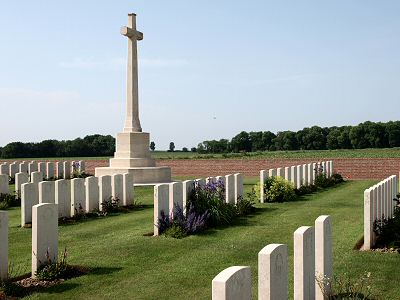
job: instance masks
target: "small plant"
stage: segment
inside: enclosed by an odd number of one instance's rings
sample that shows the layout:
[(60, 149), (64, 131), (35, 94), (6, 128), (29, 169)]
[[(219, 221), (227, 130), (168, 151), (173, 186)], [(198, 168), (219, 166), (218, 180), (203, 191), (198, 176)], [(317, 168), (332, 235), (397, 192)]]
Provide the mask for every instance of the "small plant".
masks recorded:
[(20, 200), (19, 196), (16, 194), (0, 194), (0, 209), (7, 209), (7, 208), (20, 206), (21, 201)]
[(166, 229), (164, 233), (166, 237), (170, 237), (174, 238), (179, 239), (183, 238), (187, 236), (187, 233), (183, 227), (178, 223), (173, 222), (171, 226), (170, 227)]
[(66, 279), (74, 277), (74, 268), (67, 264), (67, 252), (66, 247), (63, 252), (58, 261), (55, 261), (51, 259), (48, 249), (46, 252), (46, 262), (40, 262), (41, 266), (37, 271), (35, 275), (39, 280), (50, 281), (58, 279)]
[(110, 213), (115, 213), (119, 211), (119, 207), (118, 204), (120, 200), (117, 198), (110, 197), (109, 199), (105, 200), (101, 203), (102, 209), (102, 214), (105, 215), (109, 214)]
[(346, 273), (338, 276), (334, 276), (333, 278), (329, 278), (325, 276), (317, 276), (316, 279), (317, 283), (321, 290), (324, 296), (324, 299), (333, 300), (361, 299), (365, 300), (369, 300), (376, 299), (372, 294), (371, 287), (371, 272), (365, 272), (361, 278), (353, 279), (349, 276)]
[(289, 182), (284, 179), (280, 177), (268, 177), (264, 185), (264, 192), (267, 202), (280, 202), (293, 201), (296, 197), (293, 186)]
[(74, 209), (75, 213), (73, 217), (73, 219), (78, 220), (86, 219), (87, 217), (87, 215), (80, 202), (78, 208), (75, 207)]
[(398, 205), (394, 208), (393, 218), (385, 218), (384, 216), (380, 219), (375, 221), (373, 225), (373, 229), (377, 236), (376, 243), (376, 247), (381, 248), (391, 248), (400, 249), (400, 206)]

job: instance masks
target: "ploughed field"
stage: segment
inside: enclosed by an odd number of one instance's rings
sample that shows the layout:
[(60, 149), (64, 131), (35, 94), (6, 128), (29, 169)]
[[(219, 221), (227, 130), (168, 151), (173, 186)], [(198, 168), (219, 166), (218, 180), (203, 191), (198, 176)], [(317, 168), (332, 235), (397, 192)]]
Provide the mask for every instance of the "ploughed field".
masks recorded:
[[(67, 247), (69, 263), (91, 268), (91, 272), (86, 275), (68, 280), (43, 292), (31, 295), (28, 299), (211, 299), (211, 281), (221, 270), (234, 265), (251, 266), (253, 282), (253, 296), (257, 295), (257, 253), (269, 243), (283, 243), (289, 245), (289, 280), (290, 298), (292, 298), (293, 282), (293, 233), (299, 226), (312, 225), (319, 215), (328, 214), (333, 217), (334, 274), (346, 273), (355, 278), (361, 278), (366, 271), (371, 272), (373, 293), (387, 299), (400, 299), (399, 274), (400, 254), (354, 251), (353, 247), (363, 234), (363, 191), (376, 182), (371, 180), (364, 181), (350, 181), (336, 187), (311, 195), (303, 196), (300, 201), (271, 204), (256, 204), (257, 210), (253, 215), (240, 220), (233, 226), (209, 230), (200, 235), (192, 236), (179, 240), (171, 238), (147, 236), (153, 229), (153, 187), (135, 188), (136, 201), (141, 202), (143, 207), (131, 212), (59, 226), (59, 251)], [(30, 271), (31, 253), (31, 229), (20, 228), (20, 208), (9, 209), (10, 217), (9, 255), (13, 268), (13, 275), (19, 275)], [(246, 191), (251, 190), (251, 184), (246, 184)]]

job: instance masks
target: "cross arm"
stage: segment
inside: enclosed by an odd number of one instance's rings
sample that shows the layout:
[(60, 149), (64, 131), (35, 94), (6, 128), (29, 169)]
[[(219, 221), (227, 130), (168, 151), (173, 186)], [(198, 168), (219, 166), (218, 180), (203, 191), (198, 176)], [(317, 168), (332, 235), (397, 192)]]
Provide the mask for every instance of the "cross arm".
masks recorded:
[(131, 28), (124, 26), (122, 27), (121, 28), (120, 33), (125, 36), (131, 38), (136, 38), (138, 40), (143, 40), (143, 33), (138, 31), (134, 30)]

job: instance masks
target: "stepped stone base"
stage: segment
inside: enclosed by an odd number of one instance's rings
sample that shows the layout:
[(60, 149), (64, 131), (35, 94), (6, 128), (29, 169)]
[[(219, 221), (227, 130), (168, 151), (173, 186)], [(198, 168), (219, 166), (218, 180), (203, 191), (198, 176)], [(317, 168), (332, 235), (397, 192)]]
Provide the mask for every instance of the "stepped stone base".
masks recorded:
[(98, 177), (104, 175), (109, 175), (129, 173), (133, 173), (133, 178), (134, 184), (149, 184), (166, 183), (171, 182), (171, 168), (167, 167), (146, 167), (126, 168), (120, 167), (122, 168), (110, 167), (101, 167), (95, 169), (95, 176)]

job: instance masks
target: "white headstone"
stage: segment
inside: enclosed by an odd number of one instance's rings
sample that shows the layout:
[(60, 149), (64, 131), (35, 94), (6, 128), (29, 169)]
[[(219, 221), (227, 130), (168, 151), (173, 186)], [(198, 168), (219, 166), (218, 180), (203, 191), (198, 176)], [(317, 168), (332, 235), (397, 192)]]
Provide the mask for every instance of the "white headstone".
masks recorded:
[(275, 177), (276, 175), (276, 170), (274, 169), (269, 169), (268, 172), (268, 177)]
[[(315, 221), (315, 277), (318, 279), (327, 278), (332, 279), (333, 272), (332, 261), (332, 235), (331, 231), (332, 226), (331, 221), (331, 216), (323, 215), (318, 217)], [(324, 300), (324, 294), (317, 282), (315, 284), (315, 300)], [(324, 290), (329, 293), (330, 288), (330, 284), (325, 284)]]
[(322, 164), (321, 165), (323, 174), (327, 175), (327, 173), (326, 170), (327, 172), (326, 167), (326, 162), (324, 161), (320, 163)]
[(0, 175), (0, 194), (9, 194), (9, 176), (4, 174)]
[(212, 281), (212, 300), (252, 300), (251, 285), (251, 272), (250, 267), (242, 266), (234, 266), (226, 269), (219, 273)]
[(122, 205), (124, 206), (133, 205), (134, 203), (134, 178), (132, 173), (126, 173), (124, 174), (123, 175), (123, 190)]
[(121, 174), (116, 174), (112, 175), (111, 184), (112, 182), (112, 196), (116, 201), (118, 198), (118, 205), (121, 206), (123, 205), (123, 175)]
[(281, 244), (269, 244), (260, 251), (258, 255), (258, 300), (288, 300), (288, 272), (287, 245)]
[(160, 232), (158, 226), (158, 220), (161, 216), (161, 212), (163, 211), (167, 216), (169, 212), (169, 184), (159, 184), (154, 186), (154, 235), (157, 236), (161, 233)]
[(302, 167), (302, 177), (303, 183), (306, 187), (307, 186), (309, 185), (308, 180), (308, 171), (307, 164), (303, 164)]
[(71, 180), (71, 215), (74, 215), (80, 212), (86, 212), (86, 205), (85, 184), (85, 180), (82, 178), (75, 178)]
[(55, 182), (51, 181), (44, 181), (38, 183), (39, 187), (39, 203), (55, 203)]
[(314, 227), (303, 226), (294, 231), (294, 300), (306, 300), (315, 298), (315, 263), (314, 240)]
[(64, 161), (63, 164), (63, 178), (66, 179), (70, 179), (71, 177), (71, 162), (69, 161)]
[(35, 171), (34, 173), (33, 171), (30, 175), (31, 179), (30, 177), (32, 183), (38, 183), (42, 181), (43, 181), (43, 174), (41, 172)]
[(86, 166), (85, 161), (81, 161), (83, 160), (79, 161), (79, 170), (77, 170), (81, 173), (85, 173), (86, 171)]
[(239, 173), (235, 173), (237, 174), (234, 174), (234, 182), (235, 180), (234, 186), (235, 200), (235, 204), (242, 199), (243, 199), (243, 189), (244, 191), (243, 182), (243, 174)]
[(30, 174), (34, 172), (38, 171), (38, 167), (37, 162), (32, 161), (32, 163), (31, 161), (28, 165), (28, 173)]
[(314, 184), (312, 176), (313, 176), (313, 172), (312, 165), (310, 162), (308, 165), (307, 163), (307, 181), (309, 185), (313, 185)]
[(291, 171), (290, 167), (285, 167), (284, 169), (285, 177), (284, 175), (285, 180), (290, 182), (291, 180), (291, 174), (290, 170)]
[(235, 204), (235, 184), (234, 175), (230, 174), (225, 176), (225, 185), (226, 193), (225, 195), (226, 203)]
[(58, 204), (58, 215), (60, 218), (64, 217), (69, 219), (72, 215), (71, 214), (72, 209), (70, 208), (72, 207), (71, 202), (71, 181), (69, 180), (64, 179), (60, 179), (55, 181), (55, 203)]
[(9, 167), (9, 175), (11, 178), (15, 178), (15, 174), (18, 173), (18, 166), (16, 162), (14, 162), (10, 164)]
[(202, 178), (197, 178), (199, 179), (195, 179), (195, 186), (197, 187), (201, 186), (205, 186), (206, 184), (206, 180)]
[(54, 178), (54, 163), (52, 162), (47, 162), (46, 169), (46, 178), (51, 179), (49, 178)]
[(58, 257), (58, 211), (57, 204), (44, 203), (33, 206), (32, 213), (32, 277), (35, 277), (36, 272), (42, 263), (47, 262), (47, 252), (51, 261), (56, 262)]
[(35, 205), (39, 204), (38, 184), (36, 183), (24, 183), (21, 187), (21, 226), (23, 227), (27, 224), (32, 223), (32, 207)]
[(46, 162), (39, 162), (38, 165), (38, 171), (42, 173), (43, 175), (43, 177), (45, 177), (47, 173), (47, 167)]
[(29, 182), (29, 178), (28, 174), (24, 172), (20, 172), (15, 174), (15, 190), (16, 192), (20, 192), (21, 190), (21, 185), (25, 183)]
[(56, 177), (59, 179), (63, 178), (64, 174), (63, 162), (56, 162)]
[(86, 198), (86, 212), (89, 213), (95, 210), (99, 209), (99, 187), (98, 178), (93, 176), (91, 176), (85, 178), (85, 184), (86, 194), (85, 192)]
[(9, 176), (9, 165), (6, 163), (2, 163), (0, 166), (0, 175), (5, 175)]
[(3, 279), (7, 279), (8, 277), (8, 212), (4, 211), (0, 211), (0, 280)]
[(189, 200), (190, 194), (193, 192), (194, 188), (194, 181), (192, 180), (186, 180), (182, 182), (183, 198), (183, 204), (182, 202), (184, 214), (186, 213), (186, 210), (187, 204)]
[(19, 165), (19, 172), (22, 173), (28, 173), (28, 163), (26, 162), (21, 162)]
[(279, 177), (284, 178), (284, 169), (282, 168), (277, 168), (276, 171), (276, 176)]
[(260, 170), (260, 203), (264, 203), (264, 183), (266, 179), (268, 176), (268, 174), (266, 170)]
[(296, 189), (297, 185), (297, 167), (295, 166), (291, 166), (291, 182), (294, 188), (295, 187)]
[(178, 205), (182, 210), (183, 208), (183, 187), (182, 182), (171, 182), (173, 183), (169, 183), (169, 213), (170, 215), (174, 215), (175, 209), (175, 205)]
[(108, 201), (111, 199), (112, 195), (111, 176), (109, 175), (102, 175), (104, 176), (100, 176), (98, 180), (99, 184), (99, 210), (102, 211), (102, 204), (104, 201)]
[(300, 186), (301, 188), (303, 175), (302, 172), (302, 167), (301, 165), (297, 165), (296, 168), (297, 173), (296, 182), (296, 186), (299, 190)]
[(312, 170), (313, 168), (312, 175), (312, 180), (313, 184), (314, 184), (316, 176), (318, 173), (318, 164), (316, 163), (312, 163)]

